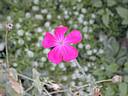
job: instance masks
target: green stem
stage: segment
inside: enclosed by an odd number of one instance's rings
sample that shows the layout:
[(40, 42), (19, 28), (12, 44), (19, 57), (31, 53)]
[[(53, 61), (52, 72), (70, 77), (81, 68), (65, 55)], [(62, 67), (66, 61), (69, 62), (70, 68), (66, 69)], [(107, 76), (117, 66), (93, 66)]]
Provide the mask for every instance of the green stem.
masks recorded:
[(19, 76), (27, 79), (34, 82), (34, 80), (22, 74), (18, 73), (17, 73)]
[(84, 76), (86, 77), (86, 75), (83, 69), (80, 65), (76, 59), (72, 62), (76, 62), (75, 63)]
[(9, 61), (8, 48), (8, 30), (6, 30), (5, 41), (6, 53), (6, 63), (8, 69), (9, 67)]
[[(101, 80), (94, 83), (96, 84), (108, 82), (111, 82), (112, 80), (113, 79), (108, 79), (106, 80)], [(85, 84), (85, 85), (77, 87), (75, 88), (77, 89), (81, 89), (85, 87), (88, 87), (89, 85), (90, 84)]]
[[(113, 79), (108, 79), (106, 80), (101, 80), (94, 83), (96, 84), (108, 82), (111, 82), (112, 80)], [(75, 86), (75, 89), (80, 90), (78, 89), (82, 89), (89, 86), (89, 84), (86, 84), (82, 86)], [(57, 90), (59, 91), (54, 91), (49, 94), (62, 93), (67, 92), (67, 90)]]

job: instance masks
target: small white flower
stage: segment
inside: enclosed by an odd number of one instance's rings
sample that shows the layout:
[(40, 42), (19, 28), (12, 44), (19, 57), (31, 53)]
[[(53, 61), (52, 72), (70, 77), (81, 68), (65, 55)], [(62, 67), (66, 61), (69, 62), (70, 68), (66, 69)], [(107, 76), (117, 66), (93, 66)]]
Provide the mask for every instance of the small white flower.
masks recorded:
[(25, 32), (25, 35), (29, 37), (33, 36), (32, 35), (31, 33), (27, 32)]
[(47, 17), (48, 20), (51, 20), (52, 19), (52, 15), (50, 14), (48, 14)]
[(101, 66), (101, 70), (104, 70), (106, 68), (103, 66)]
[(48, 12), (48, 10), (46, 9), (42, 9), (41, 12), (43, 14), (47, 14)]
[(65, 67), (64, 63), (60, 63), (59, 66), (59, 68), (63, 69)]
[(24, 40), (23, 39), (19, 39), (18, 42), (19, 45), (23, 45), (24, 44)]
[(40, 32), (38, 33), (43, 32), (43, 29), (40, 27), (39, 27), (35, 29), (35, 32)]
[(20, 56), (21, 54), (21, 50), (19, 48), (16, 52), (16, 57)]
[(61, 77), (63, 81), (67, 81), (68, 79), (68, 77), (67, 76), (63, 76)]
[(39, 11), (39, 6), (33, 6), (32, 9), (34, 11)]
[(32, 62), (33, 67), (38, 67), (38, 62), (34, 61), (35, 62)]
[(71, 67), (77, 67), (76, 63), (73, 61), (71, 61), (72, 65), (71, 63)]
[(88, 57), (93, 61), (97, 60), (96, 59), (96, 58), (97, 57), (93, 56)]
[(93, 14), (90, 16), (94, 19), (97, 17), (95, 16), (97, 15)]
[(77, 79), (77, 78), (75, 74), (73, 74), (72, 77), (73, 80)]
[(88, 32), (88, 27), (86, 26), (81, 30), (84, 32)]
[(91, 67), (91, 63), (89, 62), (87, 65), (87, 67)]
[(66, 11), (65, 9), (64, 14), (67, 15), (68, 13), (67, 9)]
[(97, 53), (97, 49), (93, 49), (93, 53)]
[(103, 49), (99, 49), (99, 52), (97, 53), (102, 54), (104, 53), (104, 50)]
[(24, 31), (22, 30), (18, 30), (17, 32), (18, 36), (23, 36), (24, 35)]
[(0, 51), (3, 51), (5, 47), (5, 43), (3, 42), (1, 42), (0, 45)]
[(35, 4), (39, 4), (39, 0), (33, 0), (34, 5)]
[(81, 2), (83, 0), (78, 0), (78, 2)]
[(79, 25), (75, 24), (74, 23), (73, 28), (77, 29), (79, 27), (77, 26)]
[(43, 37), (41, 36), (37, 39), (40, 41), (42, 41)]
[(88, 25), (88, 21), (84, 21), (83, 23), (84, 25)]
[(78, 46), (78, 48), (82, 49), (83, 48), (83, 44), (81, 43), (79, 43)]
[(84, 34), (84, 38), (88, 40), (90, 39), (90, 38), (89, 34)]
[(64, 15), (64, 18), (67, 19), (69, 18), (69, 15)]
[(84, 21), (82, 17), (79, 17), (78, 19), (79, 23), (83, 23), (83, 21)]
[(92, 51), (90, 50), (88, 50), (87, 53), (88, 55), (92, 55)]
[(90, 21), (89, 19), (89, 24), (94, 24), (94, 20), (92, 18)]
[(80, 13), (76, 11), (75, 10), (74, 15), (78, 16), (79, 14)]
[(50, 70), (53, 71), (55, 70), (55, 67), (51, 66), (53, 67), (50, 67)]
[(35, 19), (40, 20), (44, 19), (42, 18), (44, 17), (40, 14), (36, 14), (35, 17)]
[(78, 15), (81, 17), (79, 18), (84, 18), (84, 15), (82, 14)]
[(17, 63), (13, 63), (13, 67), (17, 67), (19, 65)]
[(39, 42), (37, 42), (36, 45), (38, 48), (41, 47), (41, 43)]
[(50, 25), (50, 22), (48, 21), (46, 22), (45, 22), (44, 26), (47, 27), (51, 26)]
[(71, 81), (70, 84), (71, 86), (75, 86), (75, 82), (73, 81)]
[(82, 8), (81, 11), (83, 13), (87, 13), (87, 10), (84, 8)]
[(34, 53), (32, 51), (28, 50), (27, 53), (28, 57), (30, 57), (30, 58), (34, 57)]
[(48, 53), (50, 50), (51, 49), (45, 48), (43, 51), (44, 54), (48, 54)]
[(26, 37), (27, 41), (31, 41), (31, 37)]
[(46, 57), (42, 57), (41, 60), (43, 62), (45, 62), (47, 60)]
[(90, 44), (86, 44), (85, 48), (88, 49), (92, 48), (91, 47)]
[(16, 26), (16, 29), (22, 28), (21, 27), (20, 23), (16, 23), (15, 28)]
[(57, 19), (61, 19), (61, 16), (59, 15), (58, 14)]
[(69, 19), (68, 24), (72, 25), (74, 23), (72, 22), (74, 21), (70, 20)]
[(12, 20), (12, 17), (11, 16), (7, 16), (7, 20), (10, 21)]
[(85, 66), (84, 69), (85, 73), (86, 72), (88, 71), (88, 67)]
[(30, 18), (31, 17), (31, 13), (27, 12), (25, 15), (26, 18)]

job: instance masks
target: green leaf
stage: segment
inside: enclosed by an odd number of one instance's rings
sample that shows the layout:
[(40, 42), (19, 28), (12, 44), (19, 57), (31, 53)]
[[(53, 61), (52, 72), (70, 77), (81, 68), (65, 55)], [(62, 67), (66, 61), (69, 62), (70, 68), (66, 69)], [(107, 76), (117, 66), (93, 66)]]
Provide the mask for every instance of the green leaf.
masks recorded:
[(100, 10), (99, 9), (97, 13), (101, 15), (105, 12), (103, 11), (105, 10), (101, 9)]
[(107, 0), (107, 5), (111, 7), (112, 6), (116, 4), (116, 1), (114, 0)]
[(107, 66), (106, 69), (108, 75), (110, 75), (114, 73), (118, 70), (118, 65), (116, 64), (111, 64)]
[(114, 96), (114, 92), (113, 88), (109, 86), (110, 87), (107, 87), (105, 92), (105, 96)]
[(128, 76), (124, 76), (124, 82), (128, 83)]
[(102, 3), (101, 0), (92, 0), (92, 2), (93, 6), (98, 7), (102, 7)]
[(126, 83), (120, 83), (119, 86), (120, 96), (127, 96), (127, 92), (128, 88)]
[(123, 21), (122, 24), (128, 24), (128, 9), (124, 8), (119, 6), (119, 7), (116, 8), (117, 12), (120, 16), (122, 19), (123, 17)]
[(109, 14), (105, 14), (103, 15), (102, 16), (102, 20), (105, 26), (108, 27), (109, 21)]
[(112, 48), (112, 52), (113, 50), (114, 55), (118, 52), (119, 48), (119, 44), (114, 37), (111, 37), (108, 42), (109, 42), (109, 43)]

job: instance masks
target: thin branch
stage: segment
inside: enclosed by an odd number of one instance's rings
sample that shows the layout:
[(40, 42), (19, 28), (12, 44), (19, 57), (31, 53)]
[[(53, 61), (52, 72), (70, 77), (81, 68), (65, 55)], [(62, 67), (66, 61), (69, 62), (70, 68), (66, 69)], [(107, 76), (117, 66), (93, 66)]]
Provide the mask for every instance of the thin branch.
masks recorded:
[(31, 86), (28, 88), (27, 88), (25, 92), (27, 92), (31, 90), (34, 86), (33, 85)]
[[(113, 79), (108, 79), (106, 80), (101, 80), (94, 83), (96, 84), (108, 82), (111, 82), (112, 80)], [(90, 84), (86, 84), (82, 86), (77, 87), (79, 86), (76, 86), (76, 89), (81, 89), (85, 87), (88, 87), (89, 85)]]
[(83, 69), (80, 65), (76, 59), (72, 62), (75, 62), (77, 66), (84, 76), (86, 77), (86, 75)]
[(43, 90), (46, 92), (47, 96), (53, 96), (46, 90), (43, 86)]
[(29, 80), (34, 82), (35, 81), (31, 78), (22, 74), (18, 73), (17, 72), (18, 76), (19, 76)]
[(6, 53), (6, 66), (8, 70), (9, 67), (9, 61), (8, 48), (8, 30), (6, 29), (5, 39), (5, 43)]

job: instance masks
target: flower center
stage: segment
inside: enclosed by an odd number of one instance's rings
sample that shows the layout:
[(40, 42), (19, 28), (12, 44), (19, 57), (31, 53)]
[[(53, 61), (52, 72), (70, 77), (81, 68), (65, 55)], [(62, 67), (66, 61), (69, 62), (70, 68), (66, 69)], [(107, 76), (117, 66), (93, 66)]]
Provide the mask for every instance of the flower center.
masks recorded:
[(63, 45), (64, 43), (64, 41), (60, 40), (62, 41), (58, 41), (59, 46), (60, 45)]

